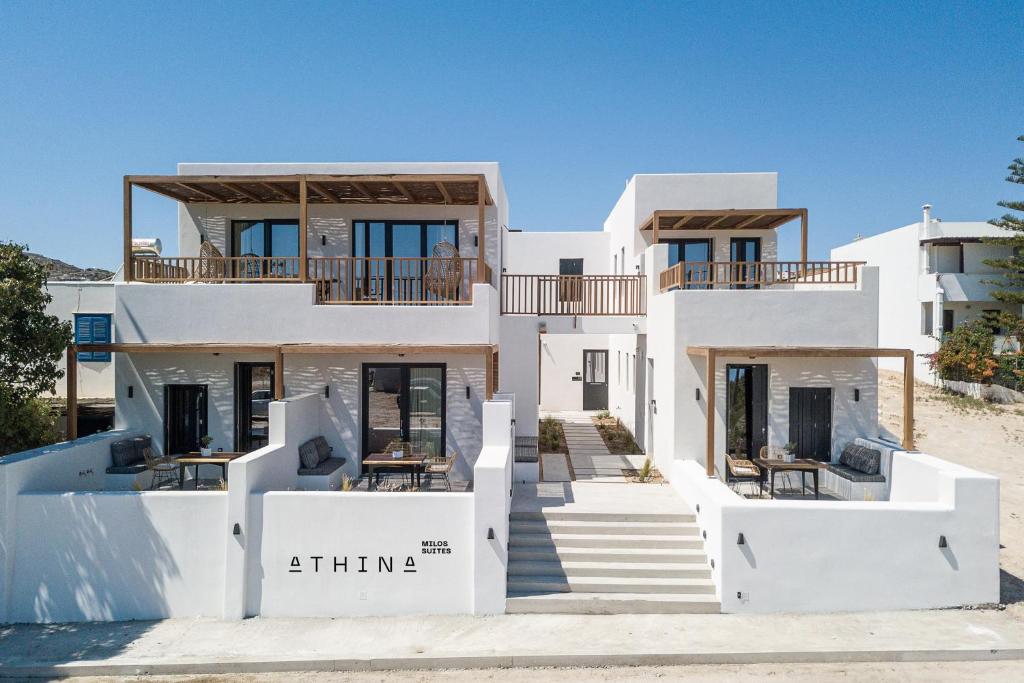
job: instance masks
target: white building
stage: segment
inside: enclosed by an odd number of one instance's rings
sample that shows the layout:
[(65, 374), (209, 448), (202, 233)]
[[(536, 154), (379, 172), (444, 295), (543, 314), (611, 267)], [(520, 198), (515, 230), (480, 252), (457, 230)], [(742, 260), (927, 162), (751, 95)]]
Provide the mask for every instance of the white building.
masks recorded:
[[(984, 261), (1008, 257), (1012, 247), (983, 242), (985, 238), (1006, 236), (1005, 231), (986, 222), (960, 222), (944, 221), (931, 217), (931, 206), (924, 205), (922, 221), (864, 238), (831, 250), (832, 259), (859, 261), (879, 268), (879, 345), (913, 349), (916, 357), (917, 375), (929, 378), (932, 374), (924, 355), (935, 352), (943, 335), (962, 323), (983, 318), (986, 313), (1004, 311), (1021, 312), (1020, 306), (992, 300), (991, 292), (995, 287), (989, 281), (1000, 279), (999, 271)], [(1002, 350), (1009, 340), (997, 332), (996, 351)], [(894, 361), (884, 359), (881, 366), (887, 369), (902, 370)]]
[[(902, 431), (895, 441), (879, 441), (876, 358), (894, 357), (913, 367), (909, 349), (879, 345), (879, 269), (848, 261), (814, 262), (806, 259), (807, 210), (778, 207), (775, 173), (636, 175), (612, 207), (601, 233), (510, 232), (508, 200), (497, 163), (342, 164), (181, 164), (178, 175), (125, 177), (124, 283), (114, 284), (113, 343), (80, 345), (72, 351), (114, 353), (118, 430), (7, 458), (1, 465), (0, 620), (63, 621), (199, 615), (239, 617), (529, 611), (817, 611), (950, 606), (998, 600), (998, 480), (913, 451), (912, 377), (908, 377)], [(611, 497), (581, 483), (530, 488), (538, 469), (512, 454), (538, 432), (539, 406), (563, 409), (606, 407), (629, 427), (671, 487), (625, 484)], [(832, 498), (750, 499), (735, 486), (749, 460), (782, 452), (788, 444)], [(179, 256), (133, 257), (131, 193), (142, 188), (179, 202)], [(425, 489), (411, 472), (401, 493), (374, 490), (374, 473), (404, 454), (405, 467), (445, 469), (452, 490)], [(779, 261), (777, 231), (788, 225), (801, 229), (800, 259)], [(876, 454), (868, 482), (843, 464), (853, 443)], [(145, 446), (180, 459), (169, 465), (116, 464)], [(772, 457), (758, 466), (765, 475), (793, 462)], [(207, 435), (216, 454), (188, 461)], [(155, 474), (175, 483), (147, 491)], [(570, 505), (589, 499), (598, 506), (581, 512)], [(199, 490), (199, 479), (230, 483)]]

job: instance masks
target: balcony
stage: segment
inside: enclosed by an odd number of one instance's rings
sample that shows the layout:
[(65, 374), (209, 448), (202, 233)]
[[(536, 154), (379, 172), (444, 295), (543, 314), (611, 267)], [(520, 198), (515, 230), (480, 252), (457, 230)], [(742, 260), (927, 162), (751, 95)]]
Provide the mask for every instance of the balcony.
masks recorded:
[(548, 275), (504, 274), (502, 278), (501, 299), (501, 315), (600, 316), (646, 316), (646, 278), (642, 275), (627, 276), (621, 275)]
[(855, 287), (858, 283), (859, 271), (864, 262), (814, 261), (747, 261), (697, 262), (679, 262), (661, 272), (659, 278), (660, 292), (676, 289), (734, 289), (795, 288), (799, 286), (839, 286), (846, 285)]
[[(472, 303), (472, 284), (478, 281), (479, 260), (475, 257), (428, 258), (384, 257), (311, 257), (306, 260), (306, 281), (315, 285), (315, 304), (455, 305)], [(302, 282), (301, 257), (204, 257), (132, 258), (133, 279), (140, 282), (161, 283), (280, 283)], [(489, 282), (492, 276), (490, 267), (484, 264), (484, 282)]]

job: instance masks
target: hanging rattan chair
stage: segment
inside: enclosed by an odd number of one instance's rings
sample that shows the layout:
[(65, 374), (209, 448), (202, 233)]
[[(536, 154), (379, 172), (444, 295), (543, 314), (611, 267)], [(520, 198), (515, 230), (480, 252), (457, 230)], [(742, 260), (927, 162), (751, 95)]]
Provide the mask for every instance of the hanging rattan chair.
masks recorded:
[(225, 276), (225, 263), (223, 255), (211, 241), (204, 241), (201, 245), (199, 251), (199, 258), (198, 265), (194, 274), (195, 279), (200, 281), (213, 280), (222, 280)]
[(453, 300), (458, 298), (463, 275), (463, 262), (455, 245), (447, 241), (441, 241), (434, 245), (431, 258), (424, 279), (425, 290), (438, 299)]

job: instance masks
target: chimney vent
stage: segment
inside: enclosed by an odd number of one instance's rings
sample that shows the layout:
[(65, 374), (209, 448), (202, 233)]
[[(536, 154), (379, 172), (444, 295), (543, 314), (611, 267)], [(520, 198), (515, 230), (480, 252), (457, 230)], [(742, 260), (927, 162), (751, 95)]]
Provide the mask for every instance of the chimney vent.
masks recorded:
[(931, 221), (931, 213), (932, 205), (928, 204), (924, 204), (922, 207), (923, 215), (923, 222), (925, 227), (927, 228)]

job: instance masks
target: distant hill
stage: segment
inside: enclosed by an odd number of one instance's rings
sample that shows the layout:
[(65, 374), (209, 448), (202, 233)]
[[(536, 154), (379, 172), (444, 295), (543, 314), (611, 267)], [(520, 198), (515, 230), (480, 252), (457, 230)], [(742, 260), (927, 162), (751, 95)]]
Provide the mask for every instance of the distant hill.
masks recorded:
[(28, 257), (47, 268), (49, 272), (48, 280), (64, 280), (97, 281), (110, 279), (113, 275), (111, 271), (98, 268), (82, 268), (38, 254), (26, 252)]

